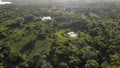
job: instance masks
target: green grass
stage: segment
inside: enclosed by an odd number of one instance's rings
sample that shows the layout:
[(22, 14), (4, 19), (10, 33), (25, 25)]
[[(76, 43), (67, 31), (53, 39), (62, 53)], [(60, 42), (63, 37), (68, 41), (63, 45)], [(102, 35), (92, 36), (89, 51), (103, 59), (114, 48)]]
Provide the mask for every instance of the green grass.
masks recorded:
[(47, 40), (41, 41), (43, 40), (37, 40), (34, 45), (34, 48), (31, 53), (30, 57), (37, 53), (41, 53), (40, 54), (44, 53), (48, 53), (50, 50), (51, 46), (51, 42), (50, 42)]
[(59, 42), (64, 42), (68, 40), (70, 38), (68, 38), (64, 36), (65, 30), (61, 30), (56, 33), (56, 37)]

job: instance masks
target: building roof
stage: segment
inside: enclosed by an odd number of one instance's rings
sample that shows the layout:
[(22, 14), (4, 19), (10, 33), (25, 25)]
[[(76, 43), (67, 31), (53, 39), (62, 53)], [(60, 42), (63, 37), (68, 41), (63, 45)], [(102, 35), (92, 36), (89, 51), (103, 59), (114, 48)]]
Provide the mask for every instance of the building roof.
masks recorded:
[(45, 20), (49, 20), (53, 19), (49, 16), (45, 16), (47, 17), (42, 17), (43, 22)]
[(78, 35), (73, 32), (70, 32), (67, 34), (71, 37), (76, 37)]

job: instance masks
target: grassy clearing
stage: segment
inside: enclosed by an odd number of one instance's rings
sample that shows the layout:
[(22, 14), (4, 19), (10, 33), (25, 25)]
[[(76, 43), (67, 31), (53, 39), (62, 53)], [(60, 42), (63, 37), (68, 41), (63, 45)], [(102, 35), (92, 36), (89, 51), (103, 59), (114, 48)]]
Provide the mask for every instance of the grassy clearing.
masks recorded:
[(64, 42), (68, 40), (70, 38), (68, 38), (64, 36), (65, 30), (61, 30), (56, 33), (56, 37), (59, 42)]

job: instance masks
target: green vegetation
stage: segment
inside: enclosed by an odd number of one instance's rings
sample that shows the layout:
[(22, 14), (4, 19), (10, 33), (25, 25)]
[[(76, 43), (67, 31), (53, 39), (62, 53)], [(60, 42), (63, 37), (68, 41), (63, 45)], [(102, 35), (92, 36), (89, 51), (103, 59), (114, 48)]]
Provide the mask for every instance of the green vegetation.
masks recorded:
[[(104, 4), (104, 7), (96, 6), (90, 4), (90, 6), (85, 8), (70, 8), (50, 7), (28, 6), (6, 5), (1, 5), (0, 8), (0, 68), (120, 68), (120, 9), (120, 5), (116, 3), (116, 5), (110, 3), (108, 4)], [(68, 36), (68, 32), (72, 32), (71, 31), (75, 32), (77, 35), (76, 39)], [(41, 18), (45, 16), (49, 16), (53, 19), (49, 20), (42, 20)]]

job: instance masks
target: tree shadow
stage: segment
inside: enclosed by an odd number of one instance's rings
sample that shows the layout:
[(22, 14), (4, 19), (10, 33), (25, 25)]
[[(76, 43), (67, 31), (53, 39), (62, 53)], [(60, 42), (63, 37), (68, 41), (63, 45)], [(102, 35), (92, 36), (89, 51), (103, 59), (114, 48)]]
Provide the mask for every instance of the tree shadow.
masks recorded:
[(36, 42), (36, 38), (35, 40), (33, 40), (29, 42), (25, 45), (23, 47), (20, 51), (21, 54), (24, 54), (29, 55), (34, 48), (34, 43)]
[(30, 55), (30, 54), (34, 48), (36, 46), (34, 45), (37, 40), (42, 38), (39, 37), (39, 35), (33, 40), (32, 40), (25, 45), (23, 47), (20, 51), (21, 54)]

